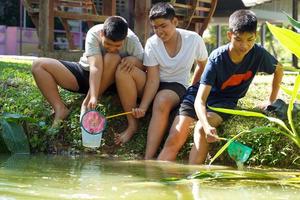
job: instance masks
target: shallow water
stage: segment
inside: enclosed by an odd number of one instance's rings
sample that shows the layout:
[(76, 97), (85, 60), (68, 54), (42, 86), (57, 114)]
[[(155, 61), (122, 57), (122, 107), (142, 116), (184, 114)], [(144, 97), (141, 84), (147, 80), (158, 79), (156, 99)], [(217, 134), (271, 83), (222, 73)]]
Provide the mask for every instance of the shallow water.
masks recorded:
[[(217, 166), (213, 166), (209, 169), (205, 166), (192, 166), (170, 163), (150, 161), (126, 161), (108, 160), (93, 156), (77, 157), (51, 156), (27, 156), (18, 155), (10, 156), (2, 155), (0, 158), (0, 200), (9, 200), (18, 199), (22, 200), (31, 199), (107, 199), (111, 200), (120, 199), (137, 199), (162, 200), (185, 199), (199, 200), (205, 199), (209, 200), (228, 199), (232, 200), (237, 199), (300, 199), (300, 187), (299, 182), (300, 172), (287, 171), (259, 170), (259, 174), (266, 174), (276, 178), (273, 180), (254, 177), (254, 175), (248, 177), (243, 177), (245, 172), (230, 168)], [(190, 175), (200, 171), (201, 173), (207, 172), (214, 177), (207, 177), (196, 179), (189, 179)], [(296, 181), (289, 181), (296, 178)]]

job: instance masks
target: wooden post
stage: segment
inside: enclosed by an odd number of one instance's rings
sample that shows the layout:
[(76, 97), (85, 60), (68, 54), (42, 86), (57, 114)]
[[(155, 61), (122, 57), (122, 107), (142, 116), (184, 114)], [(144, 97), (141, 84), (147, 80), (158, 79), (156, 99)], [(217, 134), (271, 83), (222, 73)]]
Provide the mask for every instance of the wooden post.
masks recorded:
[(143, 45), (145, 43), (147, 39), (150, 35), (150, 30), (151, 30), (149, 21), (148, 17), (149, 11), (151, 7), (151, 0), (139, 1), (141, 0), (136, 0), (135, 3), (135, 17), (134, 30), (137, 35), (140, 39)]
[(265, 45), (266, 33), (266, 29), (265, 22), (262, 22), (260, 30), (261, 44), (264, 48)]
[(222, 25), (218, 24), (217, 26), (216, 24), (217, 36), (217, 47), (220, 47), (222, 44), (222, 30), (221, 32), (222, 28)]
[(107, 15), (109, 16), (116, 15), (116, 0), (104, 0), (102, 1), (103, 5), (102, 3), (103, 7), (103, 15)]
[(53, 0), (40, 0), (39, 20), (39, 46), (41, 50), (42, 55), (44, 56), (53, 51), (54, 31), (54, 14), (53, 16), (54, 8), (54, 4)]

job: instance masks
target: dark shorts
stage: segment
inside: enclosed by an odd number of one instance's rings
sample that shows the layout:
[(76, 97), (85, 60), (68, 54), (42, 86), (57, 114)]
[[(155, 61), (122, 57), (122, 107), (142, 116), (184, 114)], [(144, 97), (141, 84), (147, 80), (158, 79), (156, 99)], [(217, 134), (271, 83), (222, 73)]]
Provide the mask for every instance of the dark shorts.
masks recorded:
[(182, 84), (175, 82), (160, 82), (160, 84), (158, 90), (159, 91), (166, 89), (169, 90), (174, 91), (179, 97), (181, 102), (181, 99), (182, 101), (184, 95), (186, 91), (186, 89)]
[[(188, 116), (195, 119), (199, 119), (198, 118), (196, 114), (194, 106), (195, 100), (198, 90), (200, 84), (199, 82), (193, 85), (188, 88), (186, 93), (184, 96), (179, 108), (179, 110), (177, 114), (178, 115)], [(228, 118), (232, 115), (214, 111), (209, 109), (208, 106), (220, 108), (224, 108), (233, 109), (236, 107), (236, 103), (231, 101), (219, 101), (217, 102), (207, 102), (207, 104), (206, 108), (207, 112), (212, 112), (216, 113), (220, 116), (221, 116), (223, 120), (229, 119)]]
[[(186, 101), (183, 101), (180, 105), (179, 110), (177, 114), (178, 115), (188, 116), (194, 119), (198, 119), (198, 118), (195, 111), (194, 104), (191, 103)], [(217, 103), (209, 106), (213, 107), (222, 108), (234, 109), (236, 107), (233, 103), (232, 105), (228, 103)], [(206, 107), (207, 112), (213, 112), (218, 114), (223, 120), (226, 120), (232, 115), (219, 112), (214, 111)]]
[(75, 77), (79, 86), (79, 90), (78, 91), (74, 91), (70, 90), (68, 91), (76, 92), (80, 93), (85, 94), (88, 92), (89, 88), (89, 71), (84, 70), (82, 66), (79, 63), (75, 62), (65, 61), (59, 60), (59, 62), (61, 62)]

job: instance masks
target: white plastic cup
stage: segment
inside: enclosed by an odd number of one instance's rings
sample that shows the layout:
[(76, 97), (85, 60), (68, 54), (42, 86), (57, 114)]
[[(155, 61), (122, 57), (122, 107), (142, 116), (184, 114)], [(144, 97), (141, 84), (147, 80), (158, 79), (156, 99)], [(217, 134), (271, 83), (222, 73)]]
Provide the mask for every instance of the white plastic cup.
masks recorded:
[(86, 131), (81, 127), (82, 137), (82, 142), (83, 146), (93, 148), (99, 147), (101, 144), (102, 134), (103, 132), (98, 133), (100, 134), (94, 134), (94, 135), (89, 133)]

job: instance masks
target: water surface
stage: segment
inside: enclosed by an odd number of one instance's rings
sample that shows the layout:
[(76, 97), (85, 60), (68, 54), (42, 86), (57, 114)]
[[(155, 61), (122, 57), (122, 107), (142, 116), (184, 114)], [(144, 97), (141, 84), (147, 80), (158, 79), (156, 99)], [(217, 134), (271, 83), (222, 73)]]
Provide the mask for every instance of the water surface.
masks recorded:
[[(59, 156), (3, 155), (0, 158), (0, 200), (9, 200), (18, 199), (22, 200), (45, 199), (107, 199), (111, 200), (120, 199), (166, 200), (183, 199), (200, 200), (204, 199), (209, 200), (228, 199), (232, 200), (237, 199), (253, 199), (257, 200), (262, 199), (300, 199), (300, 172), (290, 171), (263, 170), (239, 171), (235, 169), (225, 167), (215, 166), (208, 169), (207, 166), (192, 166), (180, 164), (150, 161), (122, 161), (105, 159), (94, 156), (75, 157)], [(191, 175), (197, 172), (201, 172), (197, 179), (190, 179)], [(259, 178), (256, 174), (266, 175), (267, 178)], [(249, 173), (246, 177), (244, 173)], [(270, 176), (275, 179), (269, 179)]]

